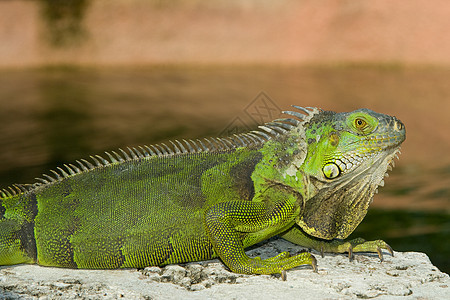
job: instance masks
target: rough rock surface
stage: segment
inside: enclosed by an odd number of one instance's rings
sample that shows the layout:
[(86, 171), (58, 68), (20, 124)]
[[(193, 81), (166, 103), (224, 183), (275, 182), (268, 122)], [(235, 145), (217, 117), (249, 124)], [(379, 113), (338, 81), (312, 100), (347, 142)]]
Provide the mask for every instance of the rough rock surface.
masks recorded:
[[(0, 267), (0, 299), (174, 299), (178, 298), (201, 299), (292, 299), (301, 297), (303, 299), (390, 299), (394, 298), (411, 299), (446, 299), (450, 293), (450, 275), (441, 272), (431, 263), (425, 254), (410, 252), (395, 252), (395, 258), (386, 254), (381, 264), (376, 254), (357, 254), (351, 263), (345, 255), (327, 255), (323, 258), (316, 254), (318, 261), (318, 273), (314, 273), (309, 266), (301, 267), (287, 271), (287, 280), (283, 282), (279, 276), (242, 275), (229, 272), (219, 260), (162, 267), (148, 267), (142, 270), (76, 270), (25, 265)], [(302, 248), (282, 240), (274, 240), (247, 252), (252, 256), (270, 257), (286, 249), (292, 253), (299, 252)]]

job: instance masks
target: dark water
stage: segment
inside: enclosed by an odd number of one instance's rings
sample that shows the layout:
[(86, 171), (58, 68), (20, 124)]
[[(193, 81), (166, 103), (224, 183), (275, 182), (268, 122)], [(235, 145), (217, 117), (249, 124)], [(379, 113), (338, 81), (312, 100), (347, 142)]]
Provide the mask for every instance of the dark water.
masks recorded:
[(446, 115), (450, 109), (450, 86), (448, 82), (450, 70), (422, 68), (380, 67), (323, 67), (317, 68), (271, 67), (159, 67), (144, 69), (46, 69), (22, 71), (0, 71), (0, 188), (15, 183), (29, 183), (50, 169), (75, 160), (121, 147), (149, 144), (175, 139), (214, 136), (237, 129), (241, 130), (276, 117), (278, 109), (288, 109), (291, 104), (321, 107), (326, 110), (347, 111), (367, 107), (379, 112), (396, 115), (406, 124), (407, 137), (400, 160), (376, 198), (372, 209), (353, 235), (373, 239), (384, 239), (397, 251), (424, 251), (442, 271), (450, 273), (450, 139), (448, 131), (450, 124)]

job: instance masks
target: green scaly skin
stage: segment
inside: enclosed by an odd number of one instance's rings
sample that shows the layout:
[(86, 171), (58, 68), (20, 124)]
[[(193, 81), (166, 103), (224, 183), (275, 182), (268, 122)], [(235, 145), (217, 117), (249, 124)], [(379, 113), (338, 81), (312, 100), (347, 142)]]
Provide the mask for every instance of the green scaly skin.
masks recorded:
[(95, 165), (83, 160), (76, 166), (70, 165), (32, 185), (16, 185), (9, 189), (0, 190), (0, 265), (35, 263), (46, 266), (99, 269), (132, 268), (205, 260), (218, 257), (234, 272), (250, 274), (264, 274), (283, 273), (287, 269), (306, 264), (316, 267), (315, 257), (306, 252), (291, 257), (286, 251), (270, 259), (250, 258), (244, 252), (245, 248), (276, 235), (298, 244), (324, 252), (378, 252), (381, 256), (381, 249), (391, 249), (384, 241), (366, 242), (360, 239), (347, 242), (343, 241), (363, 219), (375, 192), (405, 136), (404, 125), (395, 118), (364, 109), (348, 113), (324, 112), (316, 108), (305, 109), (297, 107), (301, 112), (284, 112), (294, 117), (265, 124), (261, 130), (225, 139), (214, 139), (195, 142), (173, 143), (170, 150), (166, 145), (109, 155), (109, 160), (93, 156)]

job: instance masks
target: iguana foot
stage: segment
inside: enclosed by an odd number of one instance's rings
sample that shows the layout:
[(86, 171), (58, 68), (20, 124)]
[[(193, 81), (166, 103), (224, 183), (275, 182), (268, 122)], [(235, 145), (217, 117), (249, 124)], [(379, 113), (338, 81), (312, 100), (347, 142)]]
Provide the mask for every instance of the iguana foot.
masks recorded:
[(323, 252), (343, 253), (348, 252), (349, 260), (352, 261), (354, 256), (352, 255), (357, 252), (368, 252), (377, 253), (380, 261), (383, 261), (383, 256), (382, 249), (387, 250), (393, 257), (394, 255), (392, 248), (385, 242), (383, 240), (367, 241), (361, 238), (357, 238), (349, 241), (335, 240), (328, 242), (322, 242), (320, 246), (320, 251), (323, 257)]
[(248, 257), (246, 262), (238, 263), (240, 264), (233, 266), (229, 266), (234, 272), (246, 274), (281, 274), (284, 281), (286, 279), (286, 275), (285, 270), (286, 270), (302, 265), (311, 265), (314, 272), (317, 272), (317, 260), (311, 253), (305, 252), (292, 256), (287, 252), (283, 252), (278, 255), (274, 257), (262, 260), (260, 257), (250, 258)]

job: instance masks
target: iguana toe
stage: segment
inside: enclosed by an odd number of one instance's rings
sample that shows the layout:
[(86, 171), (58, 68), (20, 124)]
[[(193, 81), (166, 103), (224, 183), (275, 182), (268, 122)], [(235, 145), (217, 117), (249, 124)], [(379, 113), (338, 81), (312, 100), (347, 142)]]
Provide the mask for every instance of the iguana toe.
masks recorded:
[(350, 262), (353, 261), (354, 256), (353, 253), (353, 247), (350, 243), (348, 250), (348, 257)]
[(314, 256), (311, 255), (312, 260), (311, 265), (313, 269), (313, 272), (318, 273), (317, 260)]

